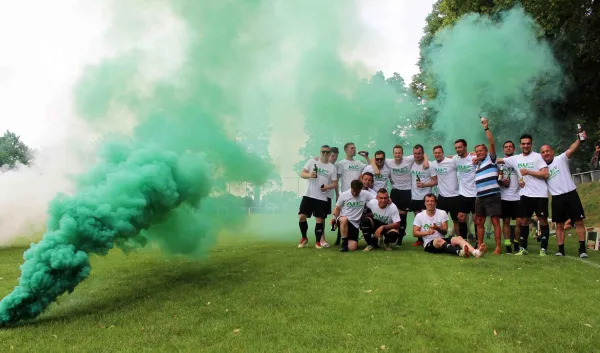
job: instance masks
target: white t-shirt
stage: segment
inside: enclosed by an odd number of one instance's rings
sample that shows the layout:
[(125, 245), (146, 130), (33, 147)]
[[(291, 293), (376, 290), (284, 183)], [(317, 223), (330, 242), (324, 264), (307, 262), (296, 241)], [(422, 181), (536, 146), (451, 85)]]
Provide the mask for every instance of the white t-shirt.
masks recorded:
[(520, 187), (519, 185), (517, 172), (512, 168), (501, 164), (497, 167), (502, 168), (503, 172), (503, 180), (510, 179), (510, 183), (509, 186), (500, 185), (501, 200), (508, 201), (519, 201), (520, 199), (519, 191)]
[(327, 201), (328, 192), (321, 192), (321, 185), (329, 185), (335, 180), (337, 180), (337, 174), (335, 166), (330, 163), (324, 163), (311, 159), (304, 165), (304, 169), (311, 173), (316, 165), (318, 169), (317, 178), (312, 178), (306, 179), (306, 190), (304, 196), (320, 200)]
[(390, 224), (400, 222), (399, 212), (397, 208), (393, 203), (388, 205), (383, 209), (379, 207), (378, 200), (374, 199), (367, 203), (367, 207), (373, 212), (373, 219), (378, 221), (384, 224)]
[[(522, 169), (527, 169), (531, 171), (537, 171), (549, 167), (538, 152), (531, 152), (529, 155), (525, 156), (521, 154), (502, 159), (507, 166), (513, 168), (517, 171), (518, 176), (521, 177), (519, 170)], [(548, 198), (548, 187), (545, 180), (529, 175), (523, 176), (525, 186), (519, 190), (520, 196)]]
[(342, 207), (341, 208), (340, 216), (344, 216), (348, 218), (349, 222), (358, 228), (360, 220), (364, 210), (366, 203), (375, 198), (372, 194), (365, 190), (361, 190), (360, 194), (356, 197), (352, 196), (351, 189), (340, 194), (339, 198), (336, 204), (336, 206)]
[(416, 183), (416, 176), (418, 175), (422, 183), (427, 183), (431, 181), (431, 177), (437, 176), (435, 169), (430, 166), (428, 169), (424, 169), (423, 164), (425, 163), (420, 164), (414, 163), (411, 168), (412, 180), (412, 185), (411, 192), (413, 200), (423, 200), (425, 196), (432, 191), (432, 187), (417, 188)]
[(340, 192), (344, 192), (350, 189), (350, 185), (353, 180), (359, 179), (361, 174), (363, 170), (367, 165), (363, 162), (354, 160), (350, 161), (351, 160), (344, 159), (336, 163), (338, 177), (342, 178), (341, 179)]
[[(428, 216), (426, 210), (421, 212), (416, 215), (414, 220), (413, 225), (420, 227), (419, 231), (427, 231), (435, 224), (441, 227), (443, 222), (448, 222), (448, 216), (446, 212), (442, 210), (437, 209), (433, 217)], [(423, 245), (424, 247), (435, 238), (445, 238), (439, 231), (435, 231), (435, 233), (431, 235), (423, 236)]]
[(390, 173), (390, 169), (384, 164), (383, 168), (379, 168), (380, 172), (380, 174), (379, 175), (375, 175), (373, 167), (369, 165), (364, 168), (363, 173), (369, 172), (373, 174), (374, 174), (374, 183), (373, 188), (374, 190), (378, 190), (381, 188), (386, 188), (388, 179), (389, 179)]
[(362, 189), (370, 193), (375, 197), (377, 196), (377, 191), (373, 190), (375, 189), (369, 188), (371, 189)]
[(547, 182), (549, 192), (554, 196), (561, 195), (572, 191), (576, 189), (576, 186), (571, 177), (569, 166), (569, 160), (566, 155), (566, 153), (563, 153), (558, 156), (555, 156), (552, 163), (548, 164), (549, 172), (549, 177), (546, 182)]
[(476, 174), (476, 167), (473, 163), (474, 156), (469, 154), (464, 158), (457, 155), (452, 158), (455, 163), (457, 168), (459, 185), (459, 195), (466, 197), (476, 197), (477, 193), (475, 180)]
[(457, 174), (457, 168), (455, 162), (450, 158), (445, 158), (440, 162), (434, 161), (430, 163), (430, 168), (434, 168), (435, 171), (438, 177), (438, 183), (437, 187), (440, 196), (447, 197), (453, 197), (459, 195), (459, 188)]
[(411, 168), (414, 162), (414, 156), (403, 156), (402, 160), (400, 164), (396, 164), (395, 159), (386, 159), (385, 164), (390, 170), (390, 180), (392, 184), (392, 189), (405, 190), (411, 190)]

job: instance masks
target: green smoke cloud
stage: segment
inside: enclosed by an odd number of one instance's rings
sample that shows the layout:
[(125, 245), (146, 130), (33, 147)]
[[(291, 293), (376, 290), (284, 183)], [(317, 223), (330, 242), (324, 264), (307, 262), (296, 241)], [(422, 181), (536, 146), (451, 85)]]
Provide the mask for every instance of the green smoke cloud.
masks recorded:
[(435, 130), (442, 133), (447, 143), (459, 138), (481, 140), (482, 136), (478, 116), (481, 112), (487, 115), (497, 136), (503, 135), (507, 138), (515, 138), (523, 132), (534, 127), (548, 137), (555, 133), (551, 123), (539, 123), (546, 117), (544, 107), (561, 97), (563, 79), (561, 70), (548, 43), (538, 39), (539, 29), (533, 19), (525, 13), (520, 6), (502, 13), (495, 18), (473, 14), (466, 15), (453, 26), (440, 30), (425, 53), (427, 71), (434, 77), (434, 85), (439, 90), (436, 98), (428, 107), (436, 112)]

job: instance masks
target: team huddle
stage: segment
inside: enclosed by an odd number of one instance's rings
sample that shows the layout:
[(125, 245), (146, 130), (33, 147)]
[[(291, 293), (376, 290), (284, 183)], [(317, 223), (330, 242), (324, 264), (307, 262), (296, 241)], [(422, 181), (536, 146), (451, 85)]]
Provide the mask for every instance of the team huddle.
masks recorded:
[[(341, 245), (340, 252), (357, 251), (361, 231), (366, 244), (365, 251), (381, 248), (392, 251), (392, 245), (401, 246), (407, 229), (407, 213), (414, 212), (412, 235), (418, 240), (412, 245), (423, 246), (427, 253), (447, 253), (463, 257), (481, 257), (488, 251), (484, 239), (484, 225), (488, 216), (493, 226), (495, 245), (494, 254), (502, 254), (502, 237), (506, 254), (527, 255), (530, 220), (535, 213), (540, 225), (540, 256), (547, 256), (550, 231), (548, 220), (549, 194), (552, 195), (552, 222), (556, 223), (557, 256), (565, 256), (564, 241), (565, 223), (569, 221), (574, 225), (579, 241), (579, 257), (586, 259), (584, 211), (569, 170), (569, 161), (586, 136), (584, 131), (579, 131), (576, 141), (563, 153), (557, 156), (550, 145), (543, 145), (539, 153), (533, 151), (533, 137), (525, 133), (518, 139), (522, 154), (515, 155), (515, 143), (507, 140), (503, 145), (504, 158), (497, 157), (494, 139), (486, 118), (480, 117), (488, 143), (476, 145), (473, 152), (468, 152), (467, 143), (463, 138), (454, 142), (455, 156), (445, 156), (443, 146), (433, 146), (433, 160), (429, 161), (422, 145), (414, 145), (412, 155), (404, 156), (403, 146), (393, 146), (393, 158), (386, 158), (385, 151), (377, 150), (372, 160), (366, 151), (357, 152), (365, 162), (353, 159), (357, 154), (354, 142), (344, 144), (345, 159), (337, 161), (339, 149), (325, 145), (321, 146), (320, 157), (308, 160), (299, 176), (307, 180), (307, 187), (299, 208), (299, 225), (302, 237), (298, 248), (307, 246), (308, 217), (315, 216), (315, 248), (330, 247), (324, 236), (325, 221), (330, 213), (332, 230), (338, 229), (337, 245)], [(468, 242), (468, 217), (474, 220), (477, 239), (473, 244)], [(448, 228), (449, 218), (453, 220), (453, 228)], [(386, 188), (389, 180), (391, 191)], [(332, 212), (334, 196), (336, 203)]]

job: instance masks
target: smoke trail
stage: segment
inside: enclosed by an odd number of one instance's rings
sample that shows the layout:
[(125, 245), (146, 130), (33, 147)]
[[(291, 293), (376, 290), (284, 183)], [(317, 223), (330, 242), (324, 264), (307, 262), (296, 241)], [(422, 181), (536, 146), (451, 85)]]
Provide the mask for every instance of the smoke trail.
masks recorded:
[(489, 115), (495, 132), (512, 138), (533, 126), (545, 128), (544, 135), (549, 136), (555, 131), (551, 124), (538, 124), (545, 117), (541, 108), (560, 98), (562, 87), (562, 72), (547, 42), (538, 40), (538, 28), (534, 20), (519, 6), (500, 14), (497, 19), (475, 14), (466, 15), (452, 27), (440, 30), (425, 53), (428, 72), (433, 75), (435, 86), (438, 90), (437, 98), (429, 105), (438, 113), (433, 129), (443, 133), (448, 141), (459, 138), (479, 139), (483, 137), (478, 122), (478, 115), (483, 112)]

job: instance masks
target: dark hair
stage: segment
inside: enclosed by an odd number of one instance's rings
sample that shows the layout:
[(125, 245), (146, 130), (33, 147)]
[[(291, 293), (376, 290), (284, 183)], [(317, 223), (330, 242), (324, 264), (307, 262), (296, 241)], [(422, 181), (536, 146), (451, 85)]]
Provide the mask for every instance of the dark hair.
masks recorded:
[(403, 147), (402, 146), (397, 144), (397, 145), (394, 146), (392, 150), (394, 150), (398, 148), (402, 150), (403, 152)]
[(346, 142), (348, 143), (344, 144), (344, 148), (343, 146), (344, 151), (351, 145), (356, 145), (352, 142)]
[(374, 178), (374, 174), (370, 172), (364, 172), (361, 177), (362, 179), (362, 176), (367, 175), (372, 177), (370, 178)]
[(321, 148), (330, 148), (330, 146), (328, 145), (322, 145)]
[(510, 140), (508, 140), (503, 143), (503, 147), (506, 147), (504, 146), (508, 143), (512, 144), (513, 148), (515, 148), (515, 144)]
[(521, 144), (521, 140), (524, 139), (530, 139), (531, 142), (533, 142), (533, 139), (531, 135), (529, 134), (524, 134), (520, 137), (519, 141)]
[(429, 197), (430, 199), (432, 196), (437, 203), (437, 198), (435, 194), (431, 193), (427, 193), (429, 194), (426, 194), (423, 200), (424, 200)]
[(420, 144), (418, 144), (414, 146), (413, 149), (414, 150), (420, 149), (420, 150), (424, 152), (423, 146)]
[(444, 152), (443, 147), (441, 145), (437, 145), (433, 147), (433, 151), (434, 151), (439, 148), (440, 150), (441, 148), (442, 152)]
[(334, 153), (339, 154), (339, 149), (336, 147), (332, 147), (331, 149), (331, 153)]
[(386, 188), (381, 188), (376, 192), (379, 193), (387, 194), (388, 192)]
[(363, 186), (362, 182), (360, 180), (356, 180), (356, 179), (352, 181), (350, 186), (352, 190), (362, 190)]
[(384, 158), (385, 156), (385, 152), (381, 150), (379, 150), (375, 152), (374, 156), (376, 156), (380, 154), (383, 154)]
[(467, 143), (466, 140), (462, 139), (459, 139), (454, 142), (455, 144), (457, 143), (461, 143), (466, 147), (467, 147)]

